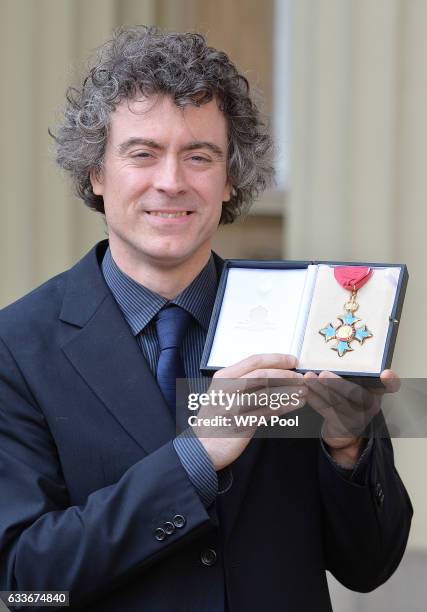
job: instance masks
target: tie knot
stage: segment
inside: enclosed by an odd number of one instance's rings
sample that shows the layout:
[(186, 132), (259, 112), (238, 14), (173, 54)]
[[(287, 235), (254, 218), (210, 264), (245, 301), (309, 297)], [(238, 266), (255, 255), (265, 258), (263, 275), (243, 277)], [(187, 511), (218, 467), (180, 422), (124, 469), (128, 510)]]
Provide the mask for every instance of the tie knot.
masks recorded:
[(178, 348), (181, 344), (192, 318), (188, 312), (182, 308), (174, 304), (170, 304), (158, 312), (154, 320), (158, 339), (161, 351), (168, 348)]

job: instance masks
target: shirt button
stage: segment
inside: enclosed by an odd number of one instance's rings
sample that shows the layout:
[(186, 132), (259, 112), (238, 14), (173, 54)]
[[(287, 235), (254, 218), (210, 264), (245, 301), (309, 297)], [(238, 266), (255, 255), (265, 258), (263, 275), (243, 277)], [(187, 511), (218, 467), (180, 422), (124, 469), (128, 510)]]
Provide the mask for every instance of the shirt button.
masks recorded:
[(175, 531), (175, 526), (172, 522), (168, 521), (164, 523), (163, 528), (166, 534), (169, 535), (173, 534)]
[(217, 557), (215, 550), (211, 549), (205, 549), (201, 554), (200, 558), (203, 565), (208, 566), (208, 567), (214, 565), (216, 561)]
[(184, 527), (186, 523), (186, 520), (184, 516), (178, 514), (173, 517), (173, 525), (174, 523), (175, 527), (180, 528)]
[(166, 533), (164, 529), (160, 528), (157, 528), (154, 533), (155, 540), (162, 541), (166, 538)]

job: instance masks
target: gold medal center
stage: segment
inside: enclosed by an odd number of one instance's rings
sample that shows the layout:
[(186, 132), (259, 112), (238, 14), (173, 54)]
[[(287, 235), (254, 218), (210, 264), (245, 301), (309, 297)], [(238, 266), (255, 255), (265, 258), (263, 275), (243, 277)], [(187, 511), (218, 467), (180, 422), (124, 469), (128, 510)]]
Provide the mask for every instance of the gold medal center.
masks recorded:
[(348, 325), (341, 325), (336, 331), (336, 338), (339, 340), (344, 341), (348, 341), (352, 339), (354, 335), (354, 330), (352, 326)]

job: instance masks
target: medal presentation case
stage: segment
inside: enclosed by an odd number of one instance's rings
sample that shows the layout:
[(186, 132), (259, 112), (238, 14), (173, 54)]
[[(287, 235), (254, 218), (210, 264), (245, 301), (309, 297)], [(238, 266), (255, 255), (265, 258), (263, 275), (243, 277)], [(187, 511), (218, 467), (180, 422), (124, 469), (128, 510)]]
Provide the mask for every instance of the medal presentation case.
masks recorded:
[(403, 264), (355, 263), (338, 262), (225, 260), (200, 367), (201, 371), (208, 374), (237, 362), (252, 354), (267, 353), (293, 354), (298, 358), (298, 372), (329, 370), (341, 376), (352, 377), (378, 378), (382, 370), (390, 368), (408, 277), (407, 267)]

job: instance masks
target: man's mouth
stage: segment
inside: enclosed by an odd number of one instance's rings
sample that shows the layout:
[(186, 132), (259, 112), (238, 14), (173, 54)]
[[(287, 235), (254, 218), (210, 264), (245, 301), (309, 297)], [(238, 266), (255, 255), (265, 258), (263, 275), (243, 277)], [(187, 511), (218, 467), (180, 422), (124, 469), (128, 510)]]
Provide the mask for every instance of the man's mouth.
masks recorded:
[(149, 215), (165, 218), (174, 218), (183, 217), (189, 215), (193, 211), (181, 211), (171, 212), (151, 211), (147, 211)]

